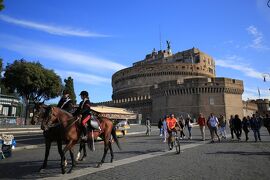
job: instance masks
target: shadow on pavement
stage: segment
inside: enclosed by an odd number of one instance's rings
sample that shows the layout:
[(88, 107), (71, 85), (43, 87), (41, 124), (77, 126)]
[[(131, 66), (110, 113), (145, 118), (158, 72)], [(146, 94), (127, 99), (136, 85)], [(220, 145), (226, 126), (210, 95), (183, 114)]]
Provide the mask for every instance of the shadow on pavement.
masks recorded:
[(258, 155), (269, 156), (270, 154), (270, 152), (253, 152), (237, 151), (216, 151), (218, 152), (210, 153), (205, 153), (210, 155), (215, 154), (227, 154), (232, 155), (230, 154), (243, 155)]

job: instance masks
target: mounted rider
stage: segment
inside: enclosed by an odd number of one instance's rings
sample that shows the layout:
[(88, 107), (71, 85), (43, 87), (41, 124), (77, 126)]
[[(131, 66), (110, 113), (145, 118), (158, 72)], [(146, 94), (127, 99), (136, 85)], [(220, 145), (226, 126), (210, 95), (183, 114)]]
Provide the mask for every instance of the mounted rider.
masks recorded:
[(68, 90), (64, 90), (63, 93), (63, 95), (59, 101), (57, 107), (58, 107), (70, 113), (72, 113), (74, 108), (72, 99), (70, 98), (70, 94)]
[(87, 139), (87, 126), (89, 125), (95, 129), (101, 130), (99, 126), (99, 123), (94, 118), (91, 108), (90, 103), (89, 96), (87, 91), (81, 91), (80, 95), (82, 100), (79, 105), (79, 106), (75, 112), (74, 115), (75, 116), (81, 117), (81, 124), (83, 136), (82, 139)]

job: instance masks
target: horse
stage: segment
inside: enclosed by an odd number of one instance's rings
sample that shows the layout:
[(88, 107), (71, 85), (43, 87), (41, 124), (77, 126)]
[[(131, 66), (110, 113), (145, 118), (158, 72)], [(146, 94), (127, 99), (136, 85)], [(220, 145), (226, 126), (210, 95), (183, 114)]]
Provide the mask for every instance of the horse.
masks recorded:
[[(63, 175), (66, 172), (64, 162), (65, 154), (69, 149), (72, 161), (72, 166), (69, 171), (70, 174), (75, 164), (73, 149), (74, 145), (80, 140), (81, 128), (80, 124), (77, 120), (73, 118), (72, 114), (69, 113), (57, 107), (47, 106), (43, 112), (43, 120), (41, 124), (42, 129), (49, 129), (59, 124), (63, 127), (64, 131), (64, 139), (66, 142), (66, 146), (65, 146), (61, 155), (61, 167)], [(111, 136), (112, 136), (118, 147), (121, 151), (121, 148), (119, 142), (116, 135), (116, 130), (111, 120), (105, 117), (99, 117), (100, 123), (101, 131), (96, 131), (88, 132), (88, 137), (87, 141), (89, 149), (91, 150), (93, 140), (100, 136), (104, 142), (104, 152), (101, 160), (96, 167), (100, 167), (104, 163), (108, 149), (110, 149), (111, 157), (111, 163), (113, 162), (114, 156), (111, 143)]]
[[(49, 128), (51, 129), (45, 130), (43, 131), (43, 135), (45, 139), (45, 155), (43, 163), (39, 169), (39, 172), (43, 171), (45, 168), (46, 170), (48, 158), (52, 142), (57, 142), (57, 148), (61, 158), (62, 156), (62, 152), (63, 154), (62, 147), (63, 137), (62, 139), (63, 129), (62, 130), (61, 126), (56, 126), (54, 127)], [(47, 112), (42, 112), (47, 106), (42, 103), (36, 103), (35, 106), (35, 110), (34, 115), (32, 119), (31, 124), (39, 124), (41, 120), (42, 122), (43, 116), (40, 115), (42, 114), (45, 114)], [(67, 163), (64, 156), (65, 165)]]

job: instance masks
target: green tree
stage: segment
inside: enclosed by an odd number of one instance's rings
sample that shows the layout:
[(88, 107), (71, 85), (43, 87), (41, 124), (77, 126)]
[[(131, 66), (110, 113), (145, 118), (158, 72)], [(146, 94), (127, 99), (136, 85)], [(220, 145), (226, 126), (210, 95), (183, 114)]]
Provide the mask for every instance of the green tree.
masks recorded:
[(4, 7), (3, 0), (0, 0), (0, 12), (3, 8), (4, 10), (5, 5)]
[(64, 90), (66, 90), (70, 93), (70, 97), (73, 101), (75, 105), (76, 103), (76, 96), (74, 91), (74, 87), (73, 80), (71, 77), (66, 78), (68, 79), (64, 79), (65, 85)]
[(5, 86), (4, 86), (2, 78), (3, 65), (3, 61), (0, 57), (0, 93), (2, 94), (6, 94), (7, 93), (6, 90)]
[(16, 91), (22, 98), (26, 106), (26, 116), (25, 114), (26, 124), (29, 123), (28, 119), (29, 103), (33, 102), (37, 102), (44, 101), (57, 97), (60, 93), (62, 88), (61, 82), (61, 78), (52, 70), (45, 69), (39, 62), (28, 62), (22, 59), (23, 60), (15, 60), (12, 64), (8, 64), (5, 71), (3, 80), (6, 87), (12, 92)]

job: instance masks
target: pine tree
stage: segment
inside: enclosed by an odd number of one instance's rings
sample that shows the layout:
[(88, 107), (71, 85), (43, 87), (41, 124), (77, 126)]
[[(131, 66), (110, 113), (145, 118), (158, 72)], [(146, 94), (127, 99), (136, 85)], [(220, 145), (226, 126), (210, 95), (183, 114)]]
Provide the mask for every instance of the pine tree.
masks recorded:
[(65, 86), (64, 90), (68, 91), (70, 95), (70, 97), (73, 101), (74, 104), (76, 104), (76, 96), (74, 91), (74, 87), (73, 80), (71, 77), (66, 78), (68, 79), (64, 79), (65, 85)]

